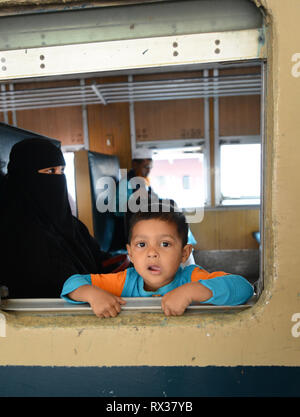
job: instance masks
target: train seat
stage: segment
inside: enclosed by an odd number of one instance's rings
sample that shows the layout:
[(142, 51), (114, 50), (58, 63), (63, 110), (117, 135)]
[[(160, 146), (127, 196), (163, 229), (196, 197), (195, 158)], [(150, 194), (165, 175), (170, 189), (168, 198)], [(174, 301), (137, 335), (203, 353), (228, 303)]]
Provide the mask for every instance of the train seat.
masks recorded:
[(115, 202), (115, 196), (116, 186), (119, 180), (119, 170), (120, 168), (118, 156), (103, 154), (97, 152), (87, 151), (88, 159), (91, 191), (92, 213), (94, 235), (100, 246), (101, 250), (115, 254), (119, 254), (126, 253), (125, 248), (125, 230), (124, 219), (119, 217), (115, 216), (109, 204)]
[(231, 249), (229, 250), (193, 250), (194, 257), (196, 264), (197, 264), (210, 272), (220, 270), (230, 273), (243, 276), (245, 278), (253, 285), (259, 278), (259, 249)]

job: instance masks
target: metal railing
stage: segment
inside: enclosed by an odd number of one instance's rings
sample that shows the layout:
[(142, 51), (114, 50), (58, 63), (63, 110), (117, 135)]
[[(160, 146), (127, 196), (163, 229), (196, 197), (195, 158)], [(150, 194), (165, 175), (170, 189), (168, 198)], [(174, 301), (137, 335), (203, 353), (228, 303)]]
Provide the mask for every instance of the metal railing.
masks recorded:
[(261, 74), (218, 76), (208, 77), (147, 81), (131, 81), (119, 83), (96, 83), (88, 84), (78, 81), (78, 86), (52, 87), (53, 88), (20, 89), (14, 88), (17, 86), (10, 83), (8, 89), (2, 84), (0, 95), (0, 111), (2, 112), (43, 108), (86, 105), (91, 104), (101, 104), (106, 105), (111, 103), (128, 102), (134, 102), (187, 99), (244, 95), (260, 95), (262, 86)]

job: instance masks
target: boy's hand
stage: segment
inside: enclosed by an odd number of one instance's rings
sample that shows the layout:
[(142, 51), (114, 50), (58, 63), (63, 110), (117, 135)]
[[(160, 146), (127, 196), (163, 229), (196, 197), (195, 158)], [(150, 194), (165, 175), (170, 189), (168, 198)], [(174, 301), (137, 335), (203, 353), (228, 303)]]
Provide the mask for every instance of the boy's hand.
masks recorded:
[(169, 292), (162, 297), (162, 308), (166, 316), (176, 315), (174, 316), (182, 315), (188, 306), (194, 301), (201, 302), (207, 300), (212, 296), (212, 292), (208, 288), (197, 282), (185, 284)]
[(96, 316), (101, 318), (116, 317), (121, 310), (121, 305), (127, 304), (125, 300), (104, 290), (91, 285), (83, 285), (75, 290), (69, 294), (69, 297), (74, 300), (88, 302)]
[(120, 313), (121, 309), (121, 305), (126, 304), (126, 301), (119, 297), (99, 288), (94, 288), (98, 291), (94, 291), (90, 296), (88, 301), (93, 311), (97, 317), (101, 318), (116, 317)]
[(188, 306), (192, 301), (190, 297), (189, 291), (185, 291), (189, 288), (185, 288), (185, 283), (184, 285), (173, 290), (169, 292), (162, 297), (162, 308), (166, 316), (174, 315), (175, 316), (182, 315)]

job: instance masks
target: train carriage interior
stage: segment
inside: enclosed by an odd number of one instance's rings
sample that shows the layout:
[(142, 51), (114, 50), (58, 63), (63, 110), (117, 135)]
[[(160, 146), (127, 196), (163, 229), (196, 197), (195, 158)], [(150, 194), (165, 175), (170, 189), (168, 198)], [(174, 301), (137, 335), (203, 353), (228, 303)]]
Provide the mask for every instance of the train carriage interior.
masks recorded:
[[(59, 142), (67, 163), (66, 175), (74, 212), (96, 238), (101, 249), (115, 253), (124, 253), (123, 223), (109, 212), (100, 213), (96, 203), (100, 190), (96, 183), (102, 177), (111, 177), (116, 183), (131, 167), (132, 150), (139, 148), (151, 149), (153, 153), (153, 166), (150, 176), (151, 184), (160, 197), (174, 199), (183, 211), (194, 213), (197, 208), (203, 210), (202, 220), (189, 223), (196, 241), (193, 251), (195, 262), (208, 270), (222, 270), (243, 275), (255, 286), (256, 296), (260, 295), (263, 285), (261, 258), (263, 157), (264, 80), (266, 63), (264, 59), (221, 60), (213, 62), (205, 62), (104, 71), (42, 77), (13, 78), (1, 81), (0, 124), (0, 147), (1, 169), (5, 175), (10, 147), (18, 140), (33, 136), (50, 138)], [(263, 26), (261, 13), (254, 6), (245, 27), (234, 29), (261, 30)], [(214, 53), (217, 57), (223, 47), (221, 38), (214, 41)], [(180, 55), (180, 44), (172, 42), (172, 56)], [(48, 62), (40, 55), (41, 68)], [(223, 32), (229, 28), (214, 28), (214, 32)], [(232, 19), (227, 14), (227, 24), (233, 25)], [(42, 46), (37, 43), (31, 46)]]

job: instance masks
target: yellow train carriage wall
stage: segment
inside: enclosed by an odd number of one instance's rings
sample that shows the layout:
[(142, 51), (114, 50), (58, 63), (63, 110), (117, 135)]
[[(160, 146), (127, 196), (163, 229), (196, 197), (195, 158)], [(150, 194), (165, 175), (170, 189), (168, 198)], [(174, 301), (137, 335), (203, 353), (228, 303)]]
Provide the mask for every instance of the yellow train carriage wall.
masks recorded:
[[(300, 80), (300, 37), (299, 28), (300, 2), (296, 0), (257, 0), (253, 3), (264, 17), (264, 28), (252, 58), (266, 58), (266, 83), (264, 129), (264, 185), (262, 219), (262, 273), (264, 285), (257, 301), (250, 308), (236, 311), (205, 311), (167, 319), (162, 313), (122, 312), (117, 318), (100, 320), (90, 314), (5, 311), (0, 311), (0, 396), (92, 396), (107, 397), (130, 396), (187, 397), (220, 396), (300, 396), (300, 295), (299, 272), (300, 222), (297, 208), (299, 203), (297, 188), (299, 169), (300, 142), (298, 138), (300, 130), (299, 114)], [(193, 57), (196, 33), (168, 36), (162, 33), (159, 37), (143, 35), (139, 37), (144, 51), (154, 46), (163, 50), (165, 41), (182, 46), (177, 57), (172, 48), (170, 56), (154, 55), (148, 62), (138, 61), (129, 43), (121, 45), (113, 36), (105, 41), (111, 44), (111, 55), (106, 68), (94, 54), (89, 61), (91, 43), (84, 43), (77, 63), (77, 72), (93, 72), (126, 69), (127, 61), (133, 68), (174, 65), (174, 58), (182, 65), (217, 59), (211, 57), (206, 36), (207, 56)], [(56, 48), (40, 45), (23, 45), (24, 50), (18, 46), (0, 52), (2, 83), (17, 79), (71, 74), (74, 68), (66, 62), (51, 62), (51, 52)], [(10, 1), (0, 1), (3, 18)], [(234, 47), (244, 45), (241, 32)], [(222, 46), (219, 60), (229, 61), (233, 55), (222, 56)], [(226, 43), (226, 29), (217, 38)], [(34, 2), (27, 1), (23, 7), (34, 6)], [(69, 53), (74, 45), (70, 44), (65, 51)], [(148, 59), (146, 52), (138, 59)], [(126, 15), (128, 5), (121, 10)], [(154, 5), (166, 4), (171, 2), (158, 2)], [(34, 7), (31, 13), (40, 12)], [(211, 30), (214, 43), (215, 34)], [(245, 2), (237, 0), (236, 4)]]

